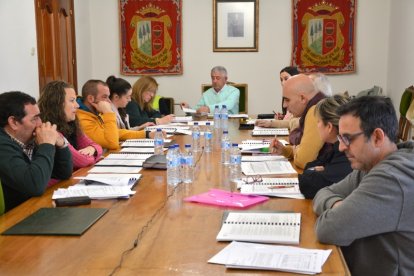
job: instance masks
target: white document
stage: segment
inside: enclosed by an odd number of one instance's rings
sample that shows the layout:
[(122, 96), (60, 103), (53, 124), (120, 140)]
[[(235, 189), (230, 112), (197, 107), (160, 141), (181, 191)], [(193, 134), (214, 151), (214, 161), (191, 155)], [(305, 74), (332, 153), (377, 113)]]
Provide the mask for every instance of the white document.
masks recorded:
[(210, 263), (222, 264), (229, 268), (270, 270), (283, 271), (295, 273), (308, 274), (322, 273), (322, 267), (328, 258), (332, 250), (307, 249), (289, 246), (282, 246), (262, 244), (239, 242), (235, 241), (231, 243), (208, 261)]
[(243, 155), (241, 161), (244, 162), (256, 162), (271, 161), (275, 161), (282, 160), (287, 161), (287, 160), (284, 156), (278, 155)]
[(228, 117), (231, 118), (248, 118), (248, 114), (229, 114)]
[(145, 160), (153, 155), (154, 154), (149, 154), (141, 153), (143, 154), (137, 153), (112, 153), (105, 157), (105, 160)]
[(106, 166), (96, 166), (94, 167), (87, 172), (92, 173), (138, 173), (140, 172), (142, 168), (140, 167), (124, 167)]
[(225, 212), (222, 226), (217, 236), (217, 241), (240, 241), (257, 242), (270, 243), (293, 244), (299, 244), (300, 231), (301, 213), (287, 213), (265, 212), (238, 212), (232, 211), (230, 212)]
[(191, 122), (193, 120), (192, 116), (175, 116), (173, 120), (172, 119), (172, 123), (187, 122)]
[(270, 144), (270, 140), (245, 140), (238, 146), (241, 148), (242, 152), (244, 151), (248, 151), (261, 149), (264, 148), (269, 148)]
[(140, 174), (87, 174), (89, 175), (78, 177), (74, 177), (75, 179), (79, 179), (84, 180), (79, 184), (94, 185), (99, 185), (122, 186), (132, 186), (136, 181), (140, 179), (142, 175)]
[(74, 185), (76, 186), (71, 186), (65, 189), (61, 188), (55, 190), (52, 196), (52, 199), (72, 197), (87, 196), (93, 199), (100, 199), (121, 198), (128, 198), (136, 192), (132, 190), (127, 186), (113, 186), (97, 185), (99, 186), (91, 185)]
[[(145, 153), (153, 155), (154, 153), (154, 148), (148, 148), (130, 147), (124, 147), (126, 148), (121, 148), (120, 152), (123, 153)], [(166, 150), (166, 148), (163, 149)]]
[(182, 111), (185, 113), (188, 113), (193, 114), (191, 113), (196, 113), (196, 110), (194, 109), (182, 107)]
[(282, 161), (276, 161), (254, 162), (242, 162), (241, 166), (242, 170), (243, 173), (248, 176), (251, 175), (259, 175), (282, 174), (297, 174), (297, 173), (289, 161), (284, 161), (280, 160)]
[(116, 159), (106, 159), (106, 158), (96, 163), (95, 166), (115, 166), (138, 167), (142, 167), (144, 160), (136, 160), (126, 159), (122, 160)]
[(304, 199), (304, 195), (300, 192), (298, 178), (263, 178), (261, 182), (256, 182), (248, 181), (251, 179), (245, 178), (241, 180), (240, 191), (243, 194), (248, 194), (263, 195), (288, 198)]

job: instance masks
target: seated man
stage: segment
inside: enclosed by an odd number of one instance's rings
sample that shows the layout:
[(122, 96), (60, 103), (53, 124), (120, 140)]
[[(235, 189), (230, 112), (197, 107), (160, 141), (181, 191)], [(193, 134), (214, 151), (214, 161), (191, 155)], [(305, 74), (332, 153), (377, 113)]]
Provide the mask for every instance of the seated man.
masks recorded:
[[(226, 85), (227, 79), (227, 70), (221, 66), (217, 66), (211, 69), (211, 73), (212, 87), (203, 93), (202, 97), (198, 103), (196, 107), (198, 113), (212, 113), (214, 110), (216, 104), (221, 108), (225, 104), (229, 113), (230, 114), (239, 114), (239, 105), (240, 91), (236, 88), (230, 85)], [(182, 107), (189, 107), (188, 103), (182, 103)]]
[(72, 173), (72, 157), (66, 141), (60, 135), (56, 129), (56, 125), (52, 125), (50, 122), (42, 123), (39, 109), (34, 98), (22, 92), (13, 91), (0, 94), (0, 176), (5, 204), (5, 210), (7, 211), (19, 205), (31, 197), (42, 195), (46, 189), (48, 183), (51, 178), (62, 179), (67, 179), (71, 177)]
[(316, 227), (317, 238), (322, 242), (342, 246), (342, 251), (352, 275), (414, 275), (414, 205), (413, 201), (414, 195), (414, 145), (412, 141), (396, 145), (398, 126), (396, 114), (392, 103), (389, 98), (377, 96), (364, 96), (356, 99), (338, 108), (337, 112), (340, 116), (338, 137), (340, 142), (339, 149), (345, 153), (349, 160), (354, 171), (343, 180), (319, 191), (314, 198), (314, 210), (319, 216)]
[(273, 152), (283, 155), (287, 158), (292, 159), (294, 163), (298, 168), (303, 169), (307, 163), (316, 159), (320, 155), (324, 154), (326, 149), (318, 131), (317, 124), (317, 118), (315, 115), (315, 106), (319, 101), (325, 97), (323, 93), (316, 91), (312, 81), (309, 77), (303, 74), (299, 74), (288, 79), (283, 86), (283, 104), (294, 117), (300, 117), (299, 123), (299, 127), (290, 132), (289, 138), (291, 145), (285, 146), (276, 139), (272, 140), (270, 148)]
[[(78, 99), (79, 108), (77, 111), (77, 116), (82, 129), (86, 135), (102, 147), (111, 150), (119, 149), (119, 141), (128, 139), (145, 138), (146, 134), (144, 130), (134, 131), (136, 130), (120, 129), (117, 126), (116, 115), (112, 109), (111, 102), (109, 98), (110, 92), (106, 83), (100, 80), (89, 80), (82, 86), (82, 99)], [(153, 133), (149, 136), (153, 137)]]

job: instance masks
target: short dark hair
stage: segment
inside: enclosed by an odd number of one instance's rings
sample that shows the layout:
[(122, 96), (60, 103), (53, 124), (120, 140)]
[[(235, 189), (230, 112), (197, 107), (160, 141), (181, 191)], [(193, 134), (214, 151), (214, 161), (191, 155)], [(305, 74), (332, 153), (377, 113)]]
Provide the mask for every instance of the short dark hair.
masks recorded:
[(37, 101), (33, 97), (25, 93), (18, 91), (12, 91), (8, 92), (0, 93), (0, 127), (5, 127), (8, 123), (8, 118), (13, 115), (20, 122), (26, 115), (25, 109), (25, 105), (30, 104), (35, 105)]
[(281, 69), (280, 74), (283, 72), (287, 72), (290, 76), (298, 75), (300, 73), (297, 68), (298, 67), (290, 66), (286, 66), (288, 67), (283, 67), (285, 68)]
[(104, 86), (107, 86), (107, 84), (101, 80), (100, 80), (93, 79), (89, 80), (83, 85), (82, 90), (82, 96), (83, 100), (85, 100), (87, 96), (91, 95), (95, 97), (97, 96), (98, 92), (97, 86), (100, 84)]
[(382, 129), (388, 138), (393, 142), (397, 142), (398, 128), (398, 122), (395, 110), (392, 102), (389, 97), (377, 96), (362, 96), (353, 99), (348, 103), (341, 106), (337, 109), (337, 114), (341, 116), (349, 114), (360, 119), (361, 123), (360, 127), (364, 133), (364, 136), (370, 137), (373, 132), (376, 128)]

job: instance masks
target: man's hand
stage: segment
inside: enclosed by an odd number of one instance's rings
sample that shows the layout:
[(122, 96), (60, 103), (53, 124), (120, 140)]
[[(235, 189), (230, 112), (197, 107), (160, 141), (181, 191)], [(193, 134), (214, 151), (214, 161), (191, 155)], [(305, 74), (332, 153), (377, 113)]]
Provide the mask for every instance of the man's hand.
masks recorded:
[(64, 141), (63, 139), (57, 131), (57, 127), (54, 123), (53, 125), (49, 122), (45, 122), (35, 129), (34, 136), (35, 134), (35, 140), (36, 144), (40, 144), (47, 143), (54, 145), (62, 143), (61, 144), (62, 147), (64, 145)]
[(112, 106), (111, 108), (111, 103), (110, 103), (106, 101), (101, 101), (92, 103), (90, 104), (100, 113), (113, 113)]

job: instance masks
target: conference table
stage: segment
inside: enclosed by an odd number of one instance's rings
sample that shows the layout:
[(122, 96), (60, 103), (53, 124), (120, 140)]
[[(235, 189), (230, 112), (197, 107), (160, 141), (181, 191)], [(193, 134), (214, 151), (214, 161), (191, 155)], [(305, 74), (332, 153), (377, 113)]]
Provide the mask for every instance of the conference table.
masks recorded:
[[(93, 200), (91, 204), (72, 208), (106, 208), (110, 210), (81, 236), (10, 236), (0, 235), (0, 275), (189, 275), (222, 275), (226, 274), (239, 275), (293, 275), (285, 272), (229, 269), (222, 265), (210, 264), (206, 262), (230, 243), (216, 241), (216, 237), (221, 226), (223, 211), (232, 209), (182, 201), (186, 197), (205, 192), (212, 188), (230, 190), (234, 184), (228, 180), (227, 170), (220, 164), (220, 152), (216, 150), (211, 153), (201, 153), (195, 171), (195, 180), (190, 184), (179, 184), (174, 190), (166, 186), (166, 170), (155, 170), (143, 169), (141, 179), (135, 188), (136, 194), (128, 199)], [(316, 217), (312, 209), (312, 200), (278, 198), (271, 198), (267, 201), (254, 206), (247, 210), (263, 210), (300, 212), (302, 216), (299, 247), (317, 249), (332, 249), (331, 253), (323, 268), (321, 275), (350, 275), (339, 247), (319, 243), (314, 232)], [(72, 178), (47, 189), (42, 197), (34, 197), (0, 217), (0, 232), (4, 231), (42, 207), (53, 207), (51, 197), (55, 189), (75, 184), (78, 180)], [(231, 119), (229, 123), (230, 139), (234, 142), (252, 138), (250, 130), (238, 130), (238, 119)], [(173, 140), (182, 145), (191, 141), (191, 136), (173, 136)], [(89, 168), (84, 168), (74, 172), (73, 176), (86, 175)]]

